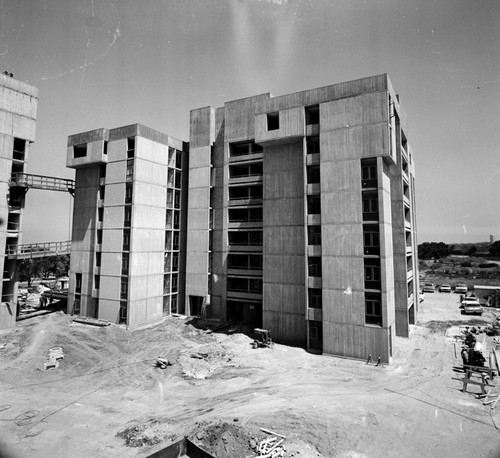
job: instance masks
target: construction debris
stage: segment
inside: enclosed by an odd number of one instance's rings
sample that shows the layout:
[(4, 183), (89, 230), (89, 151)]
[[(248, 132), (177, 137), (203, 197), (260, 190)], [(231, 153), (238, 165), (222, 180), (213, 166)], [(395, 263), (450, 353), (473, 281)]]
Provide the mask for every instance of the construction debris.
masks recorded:
[(165, 369), (168, 367), (166, 366), (172, 365), (167, 358), (163, 357), (158, 357), (156, 363), (156, 367), (158, 367), (161, 369)]
[(59, 361), (65, 358), (64, 357), (64, 356), (62, 347), (51, 347), (48, 352), (48, 358), (44, 363), (44, 369), (46, 370), (50, 368), (58, 368), (59, 366)]
[(74, 322), (83, 324), (87, 324), (102, 327), (111, 325), (110, 321), (102, 319), (87, 317), (82, 316), (78, 316), (72, 320)]
[(262, 431), (271, 436), (260, 441), (257, 447), (258, 454), (256, 458), (274, 458), (283, 457), (285, 453), (285, 448), (283, 444), (286, 437), (280, 434), (274, 432), (265, 428), (261, 428), (261, 432)]

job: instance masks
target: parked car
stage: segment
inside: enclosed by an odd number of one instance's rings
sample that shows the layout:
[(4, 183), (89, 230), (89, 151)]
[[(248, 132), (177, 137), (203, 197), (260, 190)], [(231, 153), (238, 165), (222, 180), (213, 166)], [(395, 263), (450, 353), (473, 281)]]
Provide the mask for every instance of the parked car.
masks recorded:
[(467, 286), (464, 284), (460, 283), (455, 286), (455, 288), (454, 292), (457, 293), (463, 294), (467, 294)]
[(468, 297), (464, 297), (460, 304), (459, 308), (462, 309), (464, 308), (464, 304), (469, 302), (474, 303), (479, 303), (479, 302), (476, 297), (470, 296)]
[(439, 287), (439, 292), (451, 293), (451, 289), (450, 285), (446, 284), (444, 284)]
[(435, 287), (433, 283), (430, 283), (426, 282), (425, 284), (424, 282), (423, 290), (424, 294), (425, 292), (434, 293), (435, 291)]
[(483, 311), (483, 309), (479, 302), (477, 300), (475, 301), (464, 301), (463, 304), (464, 305), (462, 313), (467, 314), (473, 314), (482, 315)]

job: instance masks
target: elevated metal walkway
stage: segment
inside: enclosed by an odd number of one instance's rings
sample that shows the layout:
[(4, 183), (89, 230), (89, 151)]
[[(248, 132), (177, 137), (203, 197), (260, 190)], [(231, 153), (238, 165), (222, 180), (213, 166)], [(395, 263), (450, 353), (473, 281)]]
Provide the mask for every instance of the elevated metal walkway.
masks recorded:
[(70, 254), (71, 248), (71, 241), (65, 241), (61, 242), (52, 242), (16, 245), (6, 245), (6, 254), (9, 259), (27, 259)]
[(72, 195), (74, 195), (75, 184), (74, 180), (55, 177), (37, 175), (22, 173), (12, 173), (9, 185), (12, 187), (19, 187), (29, 189), (38, 189), (56, 191), (68, 192)]

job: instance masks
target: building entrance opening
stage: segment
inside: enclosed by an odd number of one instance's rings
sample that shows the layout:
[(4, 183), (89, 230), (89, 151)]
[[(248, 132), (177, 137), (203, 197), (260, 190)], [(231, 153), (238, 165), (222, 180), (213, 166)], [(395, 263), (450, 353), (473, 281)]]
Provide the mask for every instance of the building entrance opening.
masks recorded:
[(198, 316), (202, 314), (202, 308), (204, 297), (202, 296), (191, 296), (190, 294), (189, 299), (189, 305), (190, 309), (189, 311), (189, 315), (194, 316)]
[(413, 303), (409, 309), (408, 313), (409, 315), (408, 320), (409, 318), (409, 323), (410, 325), (414, 325), (415, 323), (415, 307)]
[(230, 321), (242, 322), (257, 327), (262, 327), (262, 305), (260, 302), (240, 301), (231, 300), (227, 302), (227, 320)]

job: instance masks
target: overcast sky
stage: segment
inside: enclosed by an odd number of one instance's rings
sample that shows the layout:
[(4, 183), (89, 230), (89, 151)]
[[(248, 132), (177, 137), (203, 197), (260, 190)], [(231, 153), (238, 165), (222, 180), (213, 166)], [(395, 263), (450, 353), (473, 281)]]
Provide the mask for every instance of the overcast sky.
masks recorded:
[[(0, 0), (0, 71), (11, 71), (16, 79), (39, 87), (39, 100), (36, 141), (30, 150), (28, 173), (72, 178), (75, 171), (65, 168), (67, 135), (103, 127), (111, 128), (138, 122), (188, 142), (190, 109), (211, 105), (218, 108), (227, 101), (266, 92), (279, 95), (387, 72), (408, 116), (408, 137), (416, 163), (418, 241), (471, 242), (487, 241), (492, 233), (500, 240), (500, 0), (489, 0), (45, 0)], [(24, 215), (23, 242), (69, 240), (71, 197), (63, 193), (29, 190)]]

